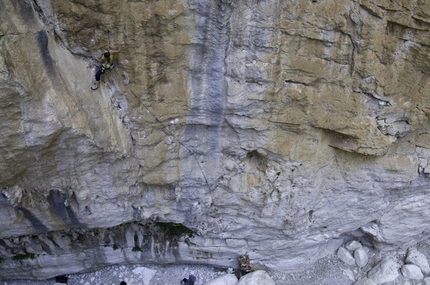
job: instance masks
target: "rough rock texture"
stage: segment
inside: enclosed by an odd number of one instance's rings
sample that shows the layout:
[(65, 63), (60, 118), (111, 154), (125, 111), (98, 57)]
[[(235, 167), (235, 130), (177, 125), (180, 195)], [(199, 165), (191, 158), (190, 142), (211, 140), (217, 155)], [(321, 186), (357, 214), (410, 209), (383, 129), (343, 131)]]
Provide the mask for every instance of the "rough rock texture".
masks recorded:
[(356, 249), (354, 252), (354, 257), (357, 265), (361, 268), (367, 265), (368, 261), (368, 257), (367, 253), (365, 249), (361, 247), (361, 248)]
[(269, 275), (264, 271), (260, 270), (248, 274), (240, 278), (239, 283), (238, 281), (237, 285), (276, 285), (275, 283)]
[(337, 254), (338, 258), (347, 264), (351, 265), (355, 265), (356, 263), (356, 261), (352, 254), (347, 250), (343, 247), (340, 247), (338, 250)]
[(426, 257), (423, 253), (419, 252), (416, 248), (410, 248), (407, 253), (407, 255), (405, 261), (406, 263), (413, 264), (419, 267), (423, 273), (427, 275), (430, 273), (430, 269), (427, 258)]
[(410, 279), (423, 279), (424, 276), (419, 267), (413, 264), (406, 264), (401, 267), (401, 272), (405, 278)]
[(354, 241), (350, 241), (345, 244), (345, 248), (349, 250), (350, 251), (354, 251), (360, 248), (362, 248), (362, 246), (360, 242), (353, 240)]
[(156, 273), (156, 270), (151, 269), (143, 267), (138, 267), (134, 269), (132, 271), (134, 274), (139, 276), (139, 280), (145, 285), (150, 285), (150, 282)]
[[(298, 1), (280, 0), (98, 0), (0, 0), (0, 217), (0, 278), (48, 278), (59, 274), (92, 270), (108, 264), (149, 262), (164, 263), (180, 262), (235, 266), (237, 255), (248, 254), (254, 264), (276, 270), (297, 271), (334, 251), (346, 240), (357, 237), (363, 244), (385, 250), (409, 246), (429, 237), (430, 196), (427, 184), (430, 173), (430, 136), (429, 132), (430, 96), (430, 9), (426, 1), (350, 0)], [(96, 64), (92, 57), (99, 56), (105, 48), (117, 48), (122, 40), (126, 44), (99, 90), (90, 91)]]
[(400, 267), (395, 258), (391, 257), (386, 257), (373, 268), (368, 272), (368, 275), (369, 279), (373, 280), (376, 284), (381, 284), (395, 280), (399, 275), (399, 271)]
[(366, 278), (362, 278), (364, 279), (361, 279), (354, 283), (353, 285), (376, 285), (378, 284), (373, 281), (373, 280)]
[(238, 281), (237, 277), (233, 274), (226, 274), (224, 275), (219, 277), (209, 281), (209, 282), (205, 283), (208, 285), (237, 285)]

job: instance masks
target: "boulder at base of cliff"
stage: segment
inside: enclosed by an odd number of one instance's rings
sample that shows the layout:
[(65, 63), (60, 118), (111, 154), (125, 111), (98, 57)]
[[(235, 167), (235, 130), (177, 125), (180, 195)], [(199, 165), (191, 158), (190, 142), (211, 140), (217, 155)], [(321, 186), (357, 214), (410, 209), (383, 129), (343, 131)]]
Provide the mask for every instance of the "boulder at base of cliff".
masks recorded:
[(430, 273), (430, 268), (428, 262), (428, 261), (425, 255), (414, 248), (410, 248), (408, 251), (407, 256), (405, 262), (408, 264), (414, 264), (420, 268), (422, 272), (426, 275)]
[(338, 258), (349, 265), (355, 265), (355, 260), (351, 253), (343, 247), (340, 247), (338, 250), (337, 254)]
[(368, 275), (369, 279), (371, 279), (377, 284), (381, 284), (383, 283), (392, 281), (396, 279), (399, 275), (399, 266), (394, 257), (387, 257), (383, 259), (378, 264), (369, 271)]
[(402, 274), (405, 278), (410, 279), (418, 280), (419, 279), (423, 279), (424, 277), (419, 267), (413, 264), (407, 264), (403, 266), (402, 265), (401, 272)]
[(364, 267), (368, 262), (368, 255), (366, 251), (362, 246), (354, 251), (354, 257), (357, 264), (360, 268)]
[(210, 281), (205, 284), (207, 285), (235, 285), (239, 282), (238, 281), (237, 277), (233, 274), (228, 274), (221, 276)]
[(260, 270), (244, 275), (246, 276), (241, 277), (238, 284), (236, 285), (275, 285), (275, 283), (271, 277), (269, 276), (267, 272)]

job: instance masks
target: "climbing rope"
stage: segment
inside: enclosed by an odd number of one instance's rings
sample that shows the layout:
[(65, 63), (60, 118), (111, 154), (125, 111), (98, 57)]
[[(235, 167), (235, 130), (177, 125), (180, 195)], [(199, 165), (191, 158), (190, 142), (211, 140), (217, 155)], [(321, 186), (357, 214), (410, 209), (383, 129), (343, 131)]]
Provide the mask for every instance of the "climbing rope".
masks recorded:
[(146, 110), (156, 121), (163, 129), (163, 131), (169, 135), (190, 153), (196, 162), (200, 170), (205, 181), (205, 183), (209, 190), (210, 191), (212, 190), (204, 173), (203, 169), (200, 164), (196, 156), (194, 151), (187, 146), (178, 139), (175, 136), (168, 128), (168, 127), (163, 124), (158, 118), (145, 104), (140, 97), (138, 97), (127, 85), (126, 87), (131, 94), (137, 99)]

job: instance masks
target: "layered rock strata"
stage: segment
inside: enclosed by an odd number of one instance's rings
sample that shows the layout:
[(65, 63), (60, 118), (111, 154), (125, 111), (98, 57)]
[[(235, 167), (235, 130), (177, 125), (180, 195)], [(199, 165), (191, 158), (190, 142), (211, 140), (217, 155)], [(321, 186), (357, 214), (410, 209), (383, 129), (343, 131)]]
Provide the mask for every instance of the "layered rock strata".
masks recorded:
[[(235, 266), (239, 255), (248, 254), (252, 262), (273, 270), (297, 271), (311, 264), (353, 237), (364, 244), (383, 250), (409, 246), (429, 237), (430, 194), (427, 180), (430, 173), (429, 97), (430, 9), (425, 1), (351, 0), (298, 1), (250, 0), (189, 0), (99, 1), (0, 0), (0, 188), (0, 278), (47, 278), (59, 274), (93, 270), (103, 265), (132, 262), (180, 262)], [(106, 81), (97, 92), (90, 89), (96, 69), (94, 58), (107, 48), (117, 48), (123, 40), (126, 45), (115, 59), (116, 67), (106, 75)], [(156, 223), (173, 225), (191, 232), (157, 238)]]

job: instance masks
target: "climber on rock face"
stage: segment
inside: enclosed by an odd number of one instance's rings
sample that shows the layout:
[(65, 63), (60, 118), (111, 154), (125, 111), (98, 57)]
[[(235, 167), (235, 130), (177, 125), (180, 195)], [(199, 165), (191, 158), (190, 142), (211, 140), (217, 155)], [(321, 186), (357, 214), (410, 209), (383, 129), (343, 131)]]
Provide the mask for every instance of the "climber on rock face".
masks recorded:
[(117, 50), (106, 50), (103, 52), (103, 56), (100, 58), (93, 58), (95, 59), (102, 64), (101, 66), (95, 75), (96, 83), (90, 89), (94, 90), (98, 89), (100, 84), (100, 80), (107, 70), (111, 69), (114, 67), (113, 60), (113, 55), (120, 52), (124, 43), (125, 42), (122, 42), (119, 49)]

